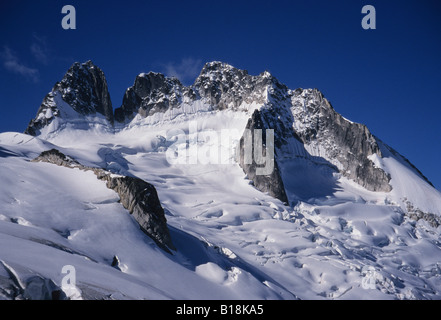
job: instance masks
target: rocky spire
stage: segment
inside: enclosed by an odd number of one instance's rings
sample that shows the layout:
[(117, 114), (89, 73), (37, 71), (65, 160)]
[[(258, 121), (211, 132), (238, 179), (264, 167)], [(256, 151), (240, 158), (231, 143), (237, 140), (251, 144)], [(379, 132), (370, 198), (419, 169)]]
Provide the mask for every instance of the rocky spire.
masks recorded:
[[(262, 129), (273, 129), (275, 136), (275, 165), (282, 163), (277, 159), (299, 158), (311, 159), (315, 163), (324, 163), (331, 168), (369, 190), (387, 192), (391, 191), (389, 174), (374, 164), (373, 159), (382, 157), (377, 138), (371, 134), (366, 126), (349, 121), (338, 113), (318, 89), (302, 89), (290, 90), (267, 71), (253, 77), (246, 71), (218, 61), (206, 63), (192, 86), (185, 86), (176, 78), (153, 72), (139, 74), (131, 87), (126, 90), (121, 107), (116, 109), (114, 115), (104, 73), (90, 61), (83, 63), (74, 63), (63, 78), (44, 99), (35, 119), (30, 122), (25, 132), (32, 135), (39, 135), (41, 129), (47, 126), (59, 127), (58, 118), (67, 121), (72, 117), (76, 118), (94, 115), (102, 115), (111, 128), (115, 120), (124, 125), (138, 115), (143, 118), (186, 105), (193, 105), (192, 112), (197, 112), (201, 106), (209, 110), (222, 110), (227, 109), (246, 112), (250, 117), (250, 129), (259, 118), (263, 124)], [(283, 190), (284, 169), (279, 165), (276, 175), (266, 180), (260, 177), (255, 182), (260, 189), (273, 193), (286, 202), (286, 194)], [(265, 181), (279, 181), (276, 189), (263, 186)], [(252, 176), (253, 165), (244, 167), (245, 172)], [(254, 110), (260, 111), (252, 117)], [(302, 154), (296, 154), (300, 149)]]
[[(30, 121), (25, 133), (32, 135), (38, 135), (41, 129), (50, 124), (57, 118), (64, 118), (66, 121), (73, 117), (100, 114), (112, 125), (114, 120), (113, 114), (113, 110), (105, 76), (102, 70), (96, 66), (90, 60), (84, 63), (75, 62), (66, 73), (61, 81), (56, 83), (50, 93), (47, 94), (38, 110), (36, 118)], [(74, 113), (70, 110), (68, 106), (76, 112)]]
[(139, 113), (143, 117), (151, 115), (157, 112), (163, 112), (170, 108), (173, 108), (179, 105), (182, 100), (183, 91), (183, 87), (177, 78), (170, 78), (166, 77), (162, 74), (153, 72), (149, 72), (148, 74), (142, 73), (137, 76), (132, 86), (127, 89), (124, 95), (122, 105), (115, 110), (115, 120), (121, 123), (132, 120), (135, 115)]
[(247, 71), (236, 68), (226, 63), (215, 61), (205, 64), (193, 85), (187, 87), (182, 85), (175, 77), (166, 77), (162, 74), (151, 72), (147, 74), (142, 73), (136, 77), (133, 85), (126, 90), (121, 107), (115, 109), (115, 121), (122, 123), (130, 121), (138, 114), (142, 117), (146, 117), (158, 112), (164, 112), (169, 109), (177, 107), (183, 102), (190, 103), (199, 100), (208, 105), (214, 110), (232, 109), (237, 111), (243, 102), (250, 103), (255, 102), (259, 104), (265, 103), (267, 85), (276, 80), (267, 71), (257, 76), (249, 75)]

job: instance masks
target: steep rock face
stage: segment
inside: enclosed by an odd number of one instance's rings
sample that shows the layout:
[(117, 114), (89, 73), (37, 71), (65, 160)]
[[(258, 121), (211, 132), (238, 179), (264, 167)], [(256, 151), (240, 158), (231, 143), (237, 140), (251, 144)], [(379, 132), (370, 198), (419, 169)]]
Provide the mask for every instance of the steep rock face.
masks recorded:
[[(262, 120), (260, 111), (256, 110), (246, 125), (246, 130), (239, 143), (239, 164), (247, 175), (249, 179), (253, 181), (255, 187), (262, 192), (266, 192), (270, 195), (284, 202), (288, 203), (288, 200), (283, 182), (277, 162), (273, 154), (268, 154), (267, 147), (274, 148), (274, 146), (267, 139), (266, 128)], [(258, 174), (257, 169), (262, 167), (262, 161), (256, 161), (255, 152), (256, 145), (257, 138), (256, 133), (260, 134), (260, 132), (254, 129), (261, 130), (262, 151), (262, 157), (267, 159), (263, 165), (273, 170), (268, 174)], [(249, 151), (248, 160), (245, 153)], [(250, 135), (246, 138), (246, 134)], [(248, 148), (245, 144), (249, 144)], [(272, 162), (271, 164), (267, 162)]]
[(368, 190), (389, 192), (392, 188), (389, 183), (391, 177), (380, 168), (376, 167), (369, 157), (375, 154), (382, 158), (381, 152), (376, 139), (364, 125), (349, 121), (336, 112), (321, 92), (315, 89), (308, 89), (304, 90), (298, 89), (292, 94), (292, 113), (294, 117), (294, 125), (295, 132), (311, 153), (325, 158), (335, 165), (343, 175), (353, 180)]
[[(302, 157), (310, 159), (315, 163), (325, 163), (332, 166), (338, 172), (369, 190), (389, 192), (392, 188), (389, 182), (391, 178), (384, 170), (375, 166), (370, 156), (382, 156), (377, 140), (364, 125), (349, 121), (336, 112), (321, 92), (315, 89), (302, 89), (290, 90), (266, 71), (256, 76), (249, 75), (247, 71), (238, 69), (228, 64), (215, 61), (206, 64), (192, 86), (183, 86), (178, 79), (166, 77), (159, 73), (143, 73), (137, 76), (133, 85), (125, 92), (122, 105), (116, 109), (113, 115), (105, 77), (101, 70), (88, 61), (82, 64), (76, 63), (71, 67), (64, 77), (45, 98), (40, 108), (36, 119), (32, 120), (25, 132), (37, 136), (40, 129), (51, 123), (56, 117), (69, 117), (60, 106), (64, 103), (69, 105), (77, 113), (82, 115), (103, 114), (110, 124), (115, 120), (124, 125), (138, 115), (143, 118), (187, 105), (193, 105), (190, 112), (197, 112), (199, 106), (208, 106), (209, 110), (222, 110), (226, 109), (247, 113), (251, 116), (256, 109), (260, 111), (260, 117), (266, 129), (275, 129), (275, 156), (279, 159)], [(292, 144), (299, 144), (303, 146), (293, 151)], [(302, 149), (302, 154), (297, 154), (298, 149)], [(283, 172), (279, 169), (279, 176), (283, 176)], [(245, 172), (250, 173), (250, 167)]]
[(108, 90), (106, 78), (102, 70), (89, 61), (81, 64), (77, 62), (72, 65), (66, 73), (61, 81), (56, 83), (51, 92), (46, 95), (37, 113), (36, 118), (30, 121), (25, 133), (32, 135), (38, 135), (41, 129), (51, 123), (56, 117), (67, 118), (72, 117), (72, 112), (69, 110), (62, 110), (66, 108), (65, 104), (69, 105), (78, 115), (85, 116), (99, 114), (103, 115), (112, 126), (114, 121), (112, 104)]
[(190, 88), (184, 88), (177, 78), (167, 78), (162, 74), (151, 72), (147, 74), (143, 73), (137, 76), (133, 85), (126, 90), (123, 99), (122, 106), (115, 110), (115, 120), (119, 122), (131, 121), (135, 115), (140, 114), (143, 118), (158, 112), (163, 112), (170, 108), (177, 107), (183, 100), (184, 95), (194, 99), (194, 94)]
[(160, 203), (155, 187), (139, 178), (125, 176), (123, 177), (114, 177), (108, 174), (103, 174), (103, 171), (99, 171), (98, 178), (107, 182), (107, 187), (117, 192), (120, 197), (121, 204), (132, 214), (143, 232), (152, 238), (160, 247), (169, 252), (168, 248), (175, 250), (166, 222), (164, 211)]
[(165, 251), (170, 252), (170, 249), (175, 250), (167, 225), (165, 215), (154, 186), (136, 177), (120, 176), (112, 174), (109, 172), (99, 168), (88, 167), (81, 164), (74, 159), (66, 155), (55, 149), (42, 152), (33, 162), (45, 162), (71, 168), (77, 168), (85, 171), (90, 170), (94, 172), (97, 178), (106, 182), (107, 187), (115, 191), (120, 197), (120, 202), (134, 217), (143, 232), (155, 241)]
[[(255, 177), (253, 173), (253, 166), (244, 165), (243, 161), (238, 162), (244, 170), (254, 182), (258, 190), (265, 190), (281, 200), (286, 202), (286, 193), (296, 192), (298, 190), (286, 190), (282, 192), (284, 175), (289, 174), (291, 179), (310, 180), (314, 178), (301, 177), (307, 173), (299, 172), (297, 176), (291, 172), (284, 172), (277, 163), (282, 159), (291, 163), (300, 159), (323, 169), (319, 169), (328, 172), (338, 172), (369, 190), (389, 192), (392, 188), (389, 183), (390, 177), (384, 170), (376, 167), (369, 157), (375, 154), (382, 157), (380, 149), (375, 138), (364, 125), (351, 122), (345, 119), (334, 110), (331, 105), (324, 97), (322, 93), (315, 89), (301, 89), (291, 90), (279, 83), (276, 79), (269, 76), (270, 81), (266, 81), (266, 99), (264, 105), (260, 108), (259, 113), (254, 113), (250, 119), (247, 126), (254, 125), (257, 119), (263, 129), (274, 129), (274, 148), (275, 160), (274, 173), (271, 179), (267, 177)], [(265, 188), (263, 184), (269, 184)], [(313, 185), (313, 181), (308, 184)]]
[(211, 62), (206, 64), (192, 86), (184, 86), (175, 78), (170, 78), (158, 73), (151, 72), (147, 74), (143, 73), (137, 76), (133, 85), (127, 89), (124, 95), (122, 106), (115, 110), (115, 120), (121, 123), (130, 121), (138, 114), (144, 118), (158, 112), (162, 112), (179, 106), (183, 103), (190, 104), (196, 101), (200, 101), (205, 104), (210, 105), (213, 110), (233, 109), (237, 111), (242, 103), (250, 104), (254, 102), (258, 104), (264, 104), (266, 97), (266, 87), (273, 79), (266, 71), (258, 76), (250, 76), (246, 70), (241, 70), (221, 62)]
[(242, 103), (252, 104), (250, 103), (264, 104), (266, 99), (266, 87), (271, 81), (271, 77), (269, 73), (265, 72), (258, 76), (249, 75), (247, 71), (235, 68), (225, 63), (219, 62), (213, 62), (205, 64), (200, 74), (193, 85), (194, 89), (199, 95), (203, 99), (215, 109), (223, 110), (229, 108), (229, 109), (238, 110)]
[[(276, 158), (290, 156), (283, 146), (288, 144), (294, 139), (301, 142), (313, 157), (320, 157), (334, 165), (340, 173), (369, 190), (389, 192), (392, 188), (389, 183), (391, 177), (381, 169), (376, 167), (369, 157), (374, 154), (382, 156), (375, 138), (364, 125), (350, 122), (337, 113), (321, 92), (315, 89), (298, 90), (290, 90), (267, 72), (261, 74), (257, 76), (251, 76), (244, 70), (240, 70), (226, 64), (218, 62), (206, 64), (194, 85), (195, 90), (203, 99), (207, 99), (216, 109), (222, 109), (229, 108), (237, 111), (242, 103), (260, 105), (261, 119), (265, 124), (265, 129), (274, 129), (275, 135)], [(281, 198), (285, 199), (281, 192), (277, 192)], [(275, 170), (279, 172), (276, 160)], [(263, 181), (257, 184), (262, 188)], [(279, 182), (276, 188), (280, 189), (281, 184)], [(246, 168), (245, 172), (249, 173), (250, 168)], [(267, 187), (268, 191), (274, 187)]]

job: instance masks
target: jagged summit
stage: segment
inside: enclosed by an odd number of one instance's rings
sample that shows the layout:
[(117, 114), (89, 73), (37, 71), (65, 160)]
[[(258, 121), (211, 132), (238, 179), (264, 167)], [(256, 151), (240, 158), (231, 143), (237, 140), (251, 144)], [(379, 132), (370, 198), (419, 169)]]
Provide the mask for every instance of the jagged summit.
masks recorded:
[[(318, 299), (441, 299), (440, 245), (441, 195), (409, 161), (374, 135), (366, 126), (344, 119), (318, 89), (289, 89), (268, 72), (255, 75), (219, 62), (207, 63), (193, 85), (185, 86), (177, 79), (152, 72), (139, 74), (125, 93), (122, 106), (115, 111), (116, 122), (112, 125), (104, 75), (92, 62), (75, 63), (47, 96), (27, 131), (34, 136), (10, 132), (0, 134), (0, 299), (19, 299), (46, 287), (44, 294), (61, 290), (71, 299)], [(77, 284), (62, 288), (65, 265), (76, 267)]]
[(62, 124), (58, 120), (68, 120), (80, 118), (88, 116), (102, 115), (112, 126), (114, 121), (112, 105), (106, 79), (103, 71), (90, 60), (83, 63), (75, 62), (68, 70), (61, 81), (56, 83), (50, 92), (45, 97), (38, 111), (35, 119), (31, 120), (25, 132), (31, 135), (39, 135), (41, 129), (52, 125), (54, 131)]
[(236, 75), (240, 74), (243, 76), (248, 75), (254, 77), (258, 77), (271, 78), (273, 77), (269, 71), (265, 71), (261, 73), (257, 76), (253, 76), (249, 75), (247, 70), (237, 68), (230, 64), (220, 61), (213, 61), (211, 62), (207, 62), (203, 67), (198, 78), (202, 76), (203, 77), (211, 75), (224, 75), (230, 73)]
[(133, 85), (127, 89), (124, 95), (122, 105), (115, 110), (115, 120), (121, 123), (130, 121), (139, 113), (143, 118), (156, 112), (163, 112), (170, 108), (176, 107), (182, 100), (183, 91), (185, 91), (183, 86), (177, 78), (169, 78), (160, 73), (151, 72), (147, 73), (141, 73), (136, 77)]
[[(154, 72), (141, 73), (136, 77), (132, 86), (128, 88), (124, 94), (122, 105), (113, 111), (105, 75), (101, 69), (89, 60), (83, 63), (75, 62), (69, 69), (61, 81), (56, 83), (52, 90), (44, 99), (35, 119), (31, 120), (25, 132), (32, 135), (39, 135), (41, 129), (50, 125), (54, 119), (70, 120), (79, 116), (103, 115), (110, 125), (113, 126), (114, 121), (124, 124), (130, 122), (137, 114), (142, 118), (178, 107), (184, 103), (192, 103), (199, 100), (215, 109), (239, 109), (242, 104), (261, 104), (265, 104), (267, 86), (284, 87), (267, 70), (256, 76), (249, 75), (247, 71), (236, 68), (229, 64), (219, 61), (209, 62), (205, 64), (193, 85), (185, 87), (176, 77), (167, 77), (163, 74)], [(52, 130), (63, 126), (54, 122)]]
[(201, 71), (201, 74), (204, 73), (211, 71), (218, 70), (237, 70), (237, 68), (236, 68), (230, 64), (220, 61), (213, 61), (209, 62), (206, 62)]
[(193, 85), (185, 87), (176, 77), (167, 77), (162, 74), (150, 72), (141, 74), (136, 77), (133, 85), (127, 89), (124, 95), (122, 106), (115, 110), (115, 121), (122, 123), (130, 122), (137, 114), (142, 118), (161, 112), (176, 108), (183, 104), (189, 104), (199, 101), (206, 105), (210, 105), (214, 110), (233, 109), (238, 109), (242, 103), (250, 103), (254, 101), (260, 104), (264, 103), (265, 87), (272, 79), (267, 72), (258, 76), (250, 76), (246, 70), (238, 69), (226, 63), (216, 61), (205, 64)]
[[(257, 75), (250, 75), (248, 71), (236, 68), (229, 64), (218, 61), (209, 62), (205, 64), (193, 85), (185, 86), (175, 77), (167, 77), (160, 73), (150, 72), (137, 75), (132, 86), (127, 89), (123, 97), (122, 105), (113, 112), (104, 72), (90, 61), (83, 63), (74, 63), (61, 80), (44, 99), (35, 119), (30, 122), (26, 133), (38, 136), (45, 127), (50, 133), (68, 126), (83, 129), (89, 128), (89, 122), (114, 130), (119, 130), (133, 121), (136, 126), (137, 121), (154, 117), (162, 119), (163, 115), (196, 114), (200, 111), (214, 111), (231, 110), (244, 113), (251, 127), (256, 121), (263, 124), (262, 129), (273, 129), (275, 133), (275, 145), (276, 165), (278, 173), (269, 180), (260, 178), (255, 182), (257, 189), (269, 191), (267, 184), (290, 185), (288, 181), (282, 182), (283, 178), (290, 175), (281, 164), (285, 161), (292, 163), (301, 158), (311, 162), (326, 166), (372, 191), (390, 192), (392, 188), (390, 183), (391, 177), (383, 168), (375, 163), (375, 157), (382, 158), (382, 152), (379, 143), (366, 126), (349, 121), (335, 111), (331, 104), (318, 89), (289, 89), (267, 71)], [(279, 190), (273, 195), (286, 201), (286, 194)], [(259, 110), (258, 119), (253, 119), (254, 110)], [(299, 193), (298, 186), (291, 191), (294, 195)], [(118, 124), (117, 129), (113, 126), (114, 120)], [(417, 174), (425, 178), (417, 169)], [(285, 190), (289, 198), (289, 190)]]
[[(213, 74), (216, 73), (220, 74), (231, 73), (236, 73), (234, 74), (240, 73), (245, 75), (249, 75), (248, 71), (234, 67), (234, 66), (228, 63), (220, 61), (214, 61), (210, 62), (207, 62), (202, 68), (199, 76), (205, 76), (209, 74)], [(266, 70), (261, 73), (257, 76), (254, 77), (266, 77), (268, 78), (273, 77), (270, 72)]]

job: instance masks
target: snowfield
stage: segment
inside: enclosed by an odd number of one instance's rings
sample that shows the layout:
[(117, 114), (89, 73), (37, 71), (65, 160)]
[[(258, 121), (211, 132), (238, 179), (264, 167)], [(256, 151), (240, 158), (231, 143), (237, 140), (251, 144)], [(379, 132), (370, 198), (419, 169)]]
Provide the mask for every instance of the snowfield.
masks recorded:
[[(90, 62), (74, 64), (43, 101), (36, 118), (32, 120), (25, 134), (10, 132), (0, 134), (0, 299), (26, 298), (48, 298), (43, 287), (71, 299), (219, 299), (280, 300), (303, 299), (441, 299), (441, 195), (407, 159), (372, 135), (366, 127), (346, 120), (334, 110), (329, 101), (316, 89), (289, 89), (267, 72), (254, 76), (221, 62), (207, 63), (193, 86), (183, 87), (177, 79), (154, 73), (140, 74), (126, 92), (121, 108), (112, 110), (104, 73)], [(49, 163), (31, 161), (43, 152), (55, 149), (86, 167), (103, 169), (115, 176), (136, 177), (154, 185), (165, 213), (172, 242), (177, 249), (168, 254), (140, 229), (139, 221), (126, 210), (124, 194), (110, 187), (91, 170), (64, 167)], [(245, 128), (272, 128), (278, 140), (274, 141), (277, 169), (264, 183), (283, 187), (285, 194), (276, 196), (286, 203), (258, 190), (264, 190), (249, 168), (250, 180), (240, 165), (240, 147)], [(141, 195), (152, 191), (143, 182)]]
[[(283, 180), (288, 189), (298, 191), (288, 195), (291, 207), (255, 189), (233, 158), (227, 163), (192, 164), (188, 160), (172, 165), (167, 159), (167, 151), (171, 145), (180, 150), (188, 150), (187, 157), (210, 150), (208, 141), (191, 134), (191, 121), (197, 120), (198, 130), (232, 130), (231, 141), (220, 141), (220, 148), (231, 152), (243, 132), (234, 129), (245, 127), (253, 105), (237, 113), (227, 110), (215, 112), (201, 105), (143, 119), (135, 118), (127, 127), (110, 130), (98, 123), (94, 129), (63, 125), (60, 131), (48, 126), (39, 138), (12, 132), (0, 134), (0, 298), (7, 298), (5, 280), (12, 271), (22, 281), (34, 274), (51, 280), (62, 287), (64, 265), (75, 267), (76, 280), (65, 292), (72, 299), (112, 298), (117, 299), (441, 299), (441, 227), (434, 227), (422, 219), (415, 221), (406, 214), (406, 200), (419, 209), (439, 216), (441, 212), (441, 193), (424, 181), (405, 161), (384, 148), (384, 157), (371, 160), (391, 175), (392, 192), (370, 192), (351, 180), (302, 160), (280, 162), (286, 175)], [(177, 249), (172, 255), (165, 252), (140, 230), (136, 222), (118, 201), (119, 197), (92, 173), (45, 163), (29, 162), (43, 151), (54, 147), (85, 165), (103, 168), (117, 174), (136, 176), (154, 185), (164, 208), (173, 243)], [(117, 267), (111, 267), (115, 256), (119, 262)]]

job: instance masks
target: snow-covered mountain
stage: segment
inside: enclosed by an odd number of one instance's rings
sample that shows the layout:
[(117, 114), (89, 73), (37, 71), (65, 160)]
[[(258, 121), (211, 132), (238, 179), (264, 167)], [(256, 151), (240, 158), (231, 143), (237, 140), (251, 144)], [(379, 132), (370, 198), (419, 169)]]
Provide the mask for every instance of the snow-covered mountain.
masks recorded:
[(37, 113), (37, 117), (30, 122), (25, 133), (32, 135), (42, 135), (41, 130), (57, 130), (63, 127), (67, 123), (62, 120), (68, 120), (67, 124), (76, 128), (87, 129), (97, 124), (113, 126), (113, 110), (107, 86), (107, 82), (103, 71), (94, 65), (91, 60), (84, 63), (74, 63), (69, 69), (61, 81), (56, 83), (51, 91), (45, 97)]
[[(441, 226), (441, 193), (404, 157), (371, 133), (367, 127), (343, 118), (318, 89), (289, 89), (267, 71), (255, 76), (222, 62), (207, 63), (192, 86), (184, 86), (178, 79), (151, 72), (139, 74), (124, 94), (122, 105), (113, 111), (103, 71), (90, 62), (74, 64), (46, 97), (25, 133), (0, 133), (0, 176), (2, 180), (0, 196), (0, 296), (7, 299), (65, 297), (73, 299), (111, 298), (124, 299), (441, 299)], [(73, 266), (76, 278), (66, 286), (64, 266)]]

